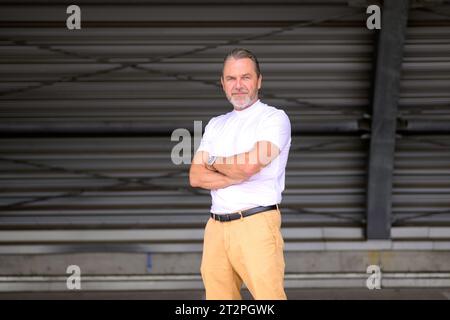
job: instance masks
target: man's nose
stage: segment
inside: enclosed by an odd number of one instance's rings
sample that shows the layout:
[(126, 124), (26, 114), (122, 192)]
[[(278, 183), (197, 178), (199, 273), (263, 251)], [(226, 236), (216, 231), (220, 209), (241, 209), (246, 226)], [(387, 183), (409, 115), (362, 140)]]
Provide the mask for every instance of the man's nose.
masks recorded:
[(237, 79), (235, 85), (236, 89), (242, 88), (240, 87), (242, 86), (241, 83), (240, 79)]

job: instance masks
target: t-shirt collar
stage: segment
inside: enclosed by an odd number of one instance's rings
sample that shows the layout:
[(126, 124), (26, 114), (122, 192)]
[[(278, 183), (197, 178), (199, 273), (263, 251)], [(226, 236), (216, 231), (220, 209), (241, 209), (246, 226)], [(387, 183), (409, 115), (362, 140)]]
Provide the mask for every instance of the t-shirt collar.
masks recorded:
[(256, 101), (250, 106), (243, 110), (239, 111), (233, 110), (233, 114), (238, 117), (247, 116), (256, 112), (260, 105), (261, 103), (259, 98), (257, 101)]

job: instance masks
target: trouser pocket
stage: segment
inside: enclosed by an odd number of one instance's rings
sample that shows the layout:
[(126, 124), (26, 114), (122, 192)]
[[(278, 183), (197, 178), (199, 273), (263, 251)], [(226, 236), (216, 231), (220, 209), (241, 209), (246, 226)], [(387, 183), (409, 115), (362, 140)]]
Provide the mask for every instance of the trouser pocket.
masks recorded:
[(272, 235), (277, 246), (284, 248), (284, 242), (281, 231), (281, 214), (279, 210), (272, 210), (267, 212), (261, 213), (263, 215), (265, 220)]

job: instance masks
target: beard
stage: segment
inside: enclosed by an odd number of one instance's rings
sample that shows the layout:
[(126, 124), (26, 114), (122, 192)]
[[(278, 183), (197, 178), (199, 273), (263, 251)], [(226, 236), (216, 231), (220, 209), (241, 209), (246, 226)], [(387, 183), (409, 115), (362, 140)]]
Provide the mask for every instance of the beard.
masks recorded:
[(255, 99), (256, 98), (256, 94), (251, 95), (250, 93), (243, 96), (236, 96), (232, 95), (227, 97), (230, 103), (233, 105), (234, 109), (239, 111), (244, 109), (251, 105)]

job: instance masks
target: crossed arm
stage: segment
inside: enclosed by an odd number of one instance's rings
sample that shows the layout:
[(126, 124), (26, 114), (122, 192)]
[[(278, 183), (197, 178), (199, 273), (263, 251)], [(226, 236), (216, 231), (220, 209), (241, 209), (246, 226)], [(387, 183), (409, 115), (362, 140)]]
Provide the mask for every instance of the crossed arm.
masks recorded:
[(207, 165), (207, 160), (209, 156), (208, 152), (202, 151), (197, 152), (194, 157), (191, 166), (189, 174), (190, 184), (193, 187), (198, 187), (211, 190), (224, 188), (232, 185), (241, 183), (260, 171), (279, 155), (280, 151), (277, 146), (268, 141), (258, 141), (250, 151), (228, 157), (218, 157), (212, 167)]

